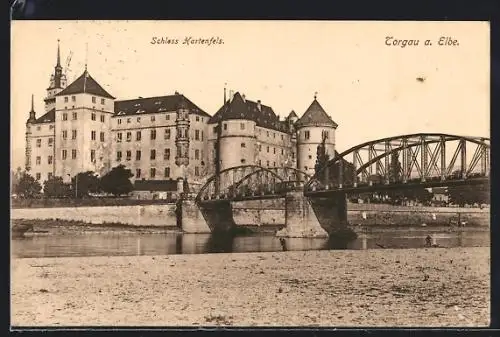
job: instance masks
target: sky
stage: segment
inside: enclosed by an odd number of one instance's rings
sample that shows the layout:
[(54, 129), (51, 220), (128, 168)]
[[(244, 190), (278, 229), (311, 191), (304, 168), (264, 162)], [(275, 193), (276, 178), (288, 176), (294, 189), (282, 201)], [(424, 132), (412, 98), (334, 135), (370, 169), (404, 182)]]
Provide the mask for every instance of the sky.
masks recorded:
[[(70, 51), (72, 55), (67, 74), (70, 82), (82, 73), (86, 62), (90, 74), (111, 94), (119, 99), (167, 95), (177, 91), (185, 95), (202, 109), (212, 115), (222, 106), (224, 87), (245, 94), (247, 98), (271, 106), (283, 119), (292, 109), (301, 116), (311, 103), (316, 91), (318, 101), (339, 126), (336, 133), (337, 149), (343, 151), (362, 142), (395, 135), (423, 132), (433, 132), (490, 137), (489, 24), (485, 22), (372, 22), (280, 21), (28, 21), (12, 21), (11, 31), (11, 167), (24, 166), (25, 124), (31, 105), (31, 94), (35, 97), (35, 110), (39, 118), (44, 112), (43, 98), (56, 62), (57, 40), (60, 39), (61, 61), (64, 68)], [(222, 40), (224, 44), (202, 45), (184, 45), (185, 37)], [(388, 36), (396, 40), (419, 40), (419, 46), (386, 45)], [(459, 42), (457, 46), (438, 46), (439, 37), (448, 37)], [(178, 44), (151, 44), (153, 37), (178, 40)], [(433, 46), (423, 46), (428, 38)]]

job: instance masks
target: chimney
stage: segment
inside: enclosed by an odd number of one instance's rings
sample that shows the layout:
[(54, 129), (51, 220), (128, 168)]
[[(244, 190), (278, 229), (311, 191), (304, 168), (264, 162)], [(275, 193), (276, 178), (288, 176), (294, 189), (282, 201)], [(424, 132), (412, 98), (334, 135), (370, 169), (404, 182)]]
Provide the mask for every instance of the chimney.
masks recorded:
[(245, 94), (242, 94), (242, 98), (244, 102), (246, 102), (246, 98)]
[(257, 107), (260, 112), (261, 110), (261, 100), (257, 100)]
[(175, 95), (179, 95), (179, 92), (177, 91), (175, 91)]

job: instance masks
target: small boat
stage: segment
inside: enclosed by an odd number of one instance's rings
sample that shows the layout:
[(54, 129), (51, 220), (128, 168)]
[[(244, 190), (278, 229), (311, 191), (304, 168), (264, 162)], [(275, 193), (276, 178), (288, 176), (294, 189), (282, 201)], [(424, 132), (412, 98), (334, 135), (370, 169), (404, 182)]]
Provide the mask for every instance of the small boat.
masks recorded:
[(34, 229), (32, 224), (16, 224), (12, 226), (12, 237), (23, 237), (25, 233), (30, 231), (34, 233)]

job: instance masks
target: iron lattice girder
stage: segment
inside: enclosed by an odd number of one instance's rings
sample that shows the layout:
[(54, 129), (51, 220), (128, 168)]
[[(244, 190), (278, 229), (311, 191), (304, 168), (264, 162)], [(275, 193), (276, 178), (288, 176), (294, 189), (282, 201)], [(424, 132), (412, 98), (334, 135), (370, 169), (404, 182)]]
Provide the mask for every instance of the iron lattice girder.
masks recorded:
[[(207, 180), (197, 195), (196, 200), (200, 202), (204, 197), (213, 195), (217, 197), (223, 195), (229, 195), (238, 193), (240, 188), (242, 188), (244, 183), (249, 183), (251, 188), (264, 187), (272, 191), (278, 183), (291, 182), (299, 182), (306, 183), (311, 177), (304, 172), (292, 167), (279, 167), (267, 168), (256, 165), (241, 165), (243, 166), (232, 167), (221, 171), (218, 175), (214, 175)], [(296, 177), (292, 181), (291, 177)]]
[[(409, 179), (414, 167), (423, 181), (434, 173), (443, 178), (451, 174), (459, 154), (461, 161), (461, 172), (464, 177), (471, 173), (480, 160), (482, 174), (488, 175), (490, 139), (485, 137), (471, 137), (437, 133), (419, 133), (385, 138), (363, 143), (346, 150), (331, 160), (318, 172), (313, 176), (305, 186), (306, 191), (313, 182), (319, 182), (327, 169), (335, 165), (341, 166), (342, 160), (346, 160), (352, 154), (352, 164), (354, 168), (353, 174), (356, 181), (358, 175), (367, 178), (373, 174), (372, 168), (375, 164), (377, 173), (385, 178), (388, 183), (389, 178), (390, 158), (392, 154), (402, 154), (402, 164), (400, 170), (403, 182)], [(446, 166), (446, 144), (455, 141), (459, 142), (450, 163)], [(466, 149), (466, 143), (472, 143), (476, 145), (476, 151), (467, 168)], [(365, 163), (360, 155), (360, 151), (368, 151), (368, 161)], [(341, 186), (343, 179), (339, 173), (338, 181)], [(435, 144), (434, 149), (431, 147)]]

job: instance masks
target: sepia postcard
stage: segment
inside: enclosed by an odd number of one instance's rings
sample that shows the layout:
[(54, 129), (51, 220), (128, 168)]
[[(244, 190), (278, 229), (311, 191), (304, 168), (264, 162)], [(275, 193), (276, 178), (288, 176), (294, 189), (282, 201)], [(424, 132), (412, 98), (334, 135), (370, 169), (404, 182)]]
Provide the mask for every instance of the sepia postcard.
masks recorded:
[(13, 21), (11, 27), (11, 328), (111, 326), (158, 327), (488, 327), (490, 323), (490, 33), (488, 22), (278, 21)]

